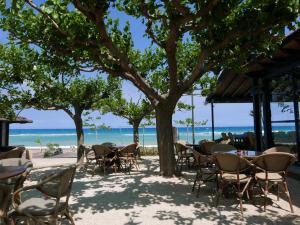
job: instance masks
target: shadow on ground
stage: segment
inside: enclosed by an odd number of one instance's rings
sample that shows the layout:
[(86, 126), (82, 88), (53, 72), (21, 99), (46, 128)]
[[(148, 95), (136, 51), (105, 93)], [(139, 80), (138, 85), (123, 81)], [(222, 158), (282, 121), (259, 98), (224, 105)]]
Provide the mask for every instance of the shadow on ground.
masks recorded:
[[(183, 173), (183, 177), (164, 178), (158, 175), (158, 160), (155, 158), (145, 158), (141, 163), (141, 170), (132, 172), (131, 174), (115, 173), (111, 173), (107, 175), (101, 175), (97, 174), (93, 176), (89, 173), (83, 170), (78, 171), (73, 186), (70, 206), (75, 215), (76, 224), (101, 224), (101, 220), (107, 224), (122, 224), (126, 225), (143, 224), (201, 224), (235, 224), (300, 224), (299, 210), (300, 200), (300, 194), (299, 190), (300, 182), (292, 179), (289, 180), (291, 192), (294, 200), (295, 213), (291, 215), (287, 202), (282, 200), (276, 202), (276, 197), (269, 199), (266, 213), (261, 210), (262, 202), (257, 196), (256, 207), (249, 202), (245, 202), (244, 207), (244, 218), (241, 218), (238, 205), (238, 201), (234, 198), (221, 198), (219, 206), (215, 207), (213, 191), (213, 186), (210, 185), (202, 187), (199, 198), (191, 191), (192, 184), (195, 172), (191, 170)], [(29, 182), (36, 181), (47, 173), (55, 171), (55, 168), (45, 169), (34, 170), (30, 176)]]

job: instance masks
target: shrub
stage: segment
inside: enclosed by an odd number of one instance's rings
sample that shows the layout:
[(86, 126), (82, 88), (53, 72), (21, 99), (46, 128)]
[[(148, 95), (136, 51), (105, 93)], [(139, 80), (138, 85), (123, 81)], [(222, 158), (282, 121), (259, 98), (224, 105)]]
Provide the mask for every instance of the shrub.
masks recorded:
[(55, 155), (61, 154), (63, 153), (61, 148), (59, 148), (59, 144), (51, 143), (49, 143), (45, 146), (47, 146), (47, 148), (45, 152), (44, 151), (44, 155), (45, 159), (47, 157), (51, 157)]

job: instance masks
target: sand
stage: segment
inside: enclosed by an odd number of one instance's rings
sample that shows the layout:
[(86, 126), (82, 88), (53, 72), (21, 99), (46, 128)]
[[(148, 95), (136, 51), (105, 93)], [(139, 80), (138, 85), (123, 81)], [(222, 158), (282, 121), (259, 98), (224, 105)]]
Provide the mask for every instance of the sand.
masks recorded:
[[(291, 178), (288, 181), (294, 203), (295, 214), (290, 213), (288, 204), (284, 197), (277, 201), (275, 195), (270, 195), (268, 201), (267, 212), (262, 211), (262, 202), (258, 196), (256, 199), (256, 207), (246, 200), (244, 204), (244, 219), (241, 218), (238, 206), (238, 201), (234, 198), (221, 198), (219, 207), (215, 207), (213, 190), (214, 184), (202, 187), (199, 198), (191, 191), (192, 184), (195, 172), (192, 170), (184, 172), (181, 178), (174, 177), (170, 178), (165, 178), (158, 175), (159, 170), (157, 157), (149, 156), (140, 161), (140, 171), (134, 171), (130, 174), (118, 173), (111, 173), (104, 175), (99, 172), (93, 177), (88, 169), (88, 171), (81, 170), (77, 171), (72, 190), (72, 196), (70, 200), (70, 207), (77, 225), (97, 225), (101, 224), (118, 225), (129, 225), (142, 224), (149, 225), (186, 224), (190, 225), (207, 224), (300, 224), (300, 182)], [(25, 185), (33, 184), (41, 177), (50, 172), (55, 171), (55, 166), (62, 165), (66, 165), (75, 162), (75, 158), (63, 158), (49, 159), (33, 158), (35, 168), (31, 173), (29, 178)]]

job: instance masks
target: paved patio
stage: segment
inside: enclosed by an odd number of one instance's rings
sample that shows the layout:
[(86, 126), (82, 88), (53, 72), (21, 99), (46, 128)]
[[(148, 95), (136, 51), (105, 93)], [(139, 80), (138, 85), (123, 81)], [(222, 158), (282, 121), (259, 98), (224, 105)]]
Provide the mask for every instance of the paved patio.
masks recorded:
[[(294, 201), (294, 214), (290, 213), (288, 203), (282, 198), (277, 202), (276, 196), (270, 195), (266, 214), (262, 210), (262, 201), (256, 200), (256, 207), (246, 200), (244, 206), (245, 210), (244, 215), (244, 219), (241, 218), (238, 205), (238, 201), (234, 198), (221, 199), (219, 207), (214, 207), (214, 198), (212, 190), (213, 186), (208, 186), (203, 188), (198, 199), (191, 190), (194, 175), (193, 171), (184, 172), (182, 178), (165, 178), (158, 175), (158, 157), (145, 157), (141, 162), (140, 171), (134, 171), (130, 175), (121, 173), (111, 173), (105, 176), (98, 174), (93, 176), (83, 171), (78, 171), (74, 182), (70, 206), (77, 224), (80, 225), (96, 225), (100, 224), (119, 225), (124, 225), (147, 224), (147, 225), (182, 224), (194, 225), (201, 224), (300, 224), (300, 182), (291, 178), (289, 181), (289, 185), (292, 197)], [(56, 169), (52, 167), (50, 168), (41, 168), (33, 170), (26, 184), (32, 184), (47, 173)], [(64, 163), (63, 159), (57, 159)], [(26, 193), (29, 195), (33, 193)]]

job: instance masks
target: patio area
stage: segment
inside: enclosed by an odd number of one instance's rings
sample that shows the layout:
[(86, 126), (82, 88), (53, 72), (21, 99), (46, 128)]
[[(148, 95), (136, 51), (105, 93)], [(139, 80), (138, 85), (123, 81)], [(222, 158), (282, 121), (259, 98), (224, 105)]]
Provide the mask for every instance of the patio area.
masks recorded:
[[(140, 171), (131, 171), (131, 174), (117, 173), (110, 173), (104, 176), (100, 172), (92, 176), (90, 173), (83, 170), (77, 170), (72, 190), (70, 202), (70, 208), (74, 216), (75, 223), (79, 225), (110, 224), (126, 225), (133, 224), (207, 224), (300, 224), (300, 193), (298, 189), (300, 182), (297, 180), (289, 178), (288, 182), (293, 201), (294, 209), (294, 214), (290, 213), (289, 205), (285, 198), (278, 201), (275, 195), (269, 195), (269, 199), (266, 213), (263, 212), (263, 200), (258, 196), (255, 198), (256, 206), (252, 205), (247, 199), (244, 204), (244, 218), (242, 220), (238, 205), (238, 201), (235, 197), (221, 198), (218, 208), (215, 207), (213, 189), (214, 185), (202, 187), (199, 198), (191, 190), (195, 172), (194, 170), (184, 171), (182, 177), (165, 178), (158, 175), (159, 167), (158, 157), (143, 157), (143, 159), (140, 163)], [(24, 186), (33, 184), (47, 173), (55, 171), (55, 167), (36, 168), (30, 174)], [(56, 164), (59, 160), (62, 163), (67, 159), (56, 159)], [(28, 197), (23, 194), (23, 198)], [(32, 194), (29, 191), (27, 195)]]

